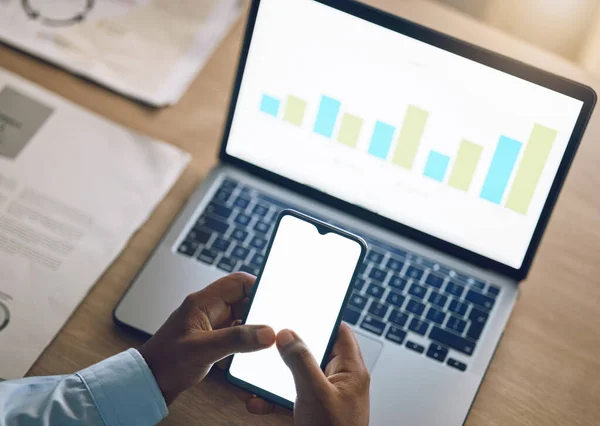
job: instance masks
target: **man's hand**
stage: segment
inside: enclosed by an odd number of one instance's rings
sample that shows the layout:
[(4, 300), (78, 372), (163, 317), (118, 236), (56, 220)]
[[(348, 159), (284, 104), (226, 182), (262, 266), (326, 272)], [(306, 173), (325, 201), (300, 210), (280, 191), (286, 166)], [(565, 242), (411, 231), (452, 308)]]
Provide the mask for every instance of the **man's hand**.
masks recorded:
[[(349, 326), (342, 322), (340, 327), (338, 337), (332, 351), (331, 357), (324, 374), (320, 367), (301, 339), (293, 331), (283, 330), (277, 334), (277, 347), (283, 359), (293, 374), (297, 392), (297, 398), (294, 410), (295, 426), (367, 426), (369, 422), (369, 396), (370, 376), (362, 358), (358, 344)], [(274, 410), (273, 405), (253, 396), (247, 402), (247, 408), (252, 414), (267, 414)]]
[(206, 376), (213, 364), (234, 353), (255, 351), (271, 347), (275, 341), (275, 332), (268, 326), (232, 326), (235, 321), (242, 318), (248, 303), (248, 297), (256, 279), (249, 274), (235, 273), (221, 279), (201, 291), (189, 295), (181, 305), (151, 339), (142, 346), (139, 351), (152, 371), (168, 406), (181, 392), (198, 383)]

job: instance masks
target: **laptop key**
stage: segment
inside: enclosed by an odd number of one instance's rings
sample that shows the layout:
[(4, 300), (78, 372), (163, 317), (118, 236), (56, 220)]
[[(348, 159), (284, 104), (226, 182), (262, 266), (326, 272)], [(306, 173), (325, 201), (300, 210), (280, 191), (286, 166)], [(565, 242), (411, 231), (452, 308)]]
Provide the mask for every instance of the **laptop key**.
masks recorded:
[(403, 291), (404, 290), (406, 286), (408, 281), (405, 278), (397, 276), (394, 276), (390, 279), (389, 284), (390, 286), (399, 291)]
[(485, 288), (485, 283), (481, 281), (472, 279), (468, 279), (470, 280), (466, 281), (470, 284), (475, 288), (482, 290)]
[(222, 203), (226, 203), (230, 198), (232, 194), (231, 192), (225, 189), (221, 189), (219, 190), (218, 190), (213, 198), (215, 200), (217, 200)]
[(250, 222), (252, 218), (250, 216), (243, 213), (239, 213), (236, 217), (234, 221), (238, 224), (242, 226), (247, 226)]
[(211, 250), (205, 249), (198, 254), (197, 259), (204, 263), (211, 265), (214, 263), (218, 254), (219, 253), (217, 253)]
[(406, 347), (416, 352), (421, 354), (423, 353), (425, 349), (424, 346), (423, 346), (411, 341), (407, 341), (406, 343)]
[(446, 317), (445, 313), (433, 307), (430, 307), (426, 315), (427, 319), (434, 322), (438, 324), (443, 324), (444, 321)]
[(469, 290), (469, 291), (465, 297), (465, 300), (480, 306), (488, 310), (491, 310), (495, 302), (495, 299), (484, 295), (480, 293), (473, 290)]
[(360, 327), (377, 335), (382, 335), (385, 328), (385, 323), (368, 315), (362, 320)]
[(258, 232), (265, 234), (269, 232), (270, 231), (270, 227), (267, 223), (259, 221), (254, 225), (253, 229)]
[(413, 299), (410, 299), (405, 309), (409, 312), (419, 316), (422, 314), (425, 308), (425, 305)]
[(252, 266), (244, 264), (244, 265), (241, 266), (239, 270), (242, 272), (248, 273), (252, 275), (257, 276), (259, 271), (257, 268), (253, 268)]
[(211, 248), (218, 251), (222, 252), (226, 252), (230, 246), (231, 242), (222, 238), (217, 238), (212, 244)]
[(356, 278), (354, 282), (353, 288), (357, 291), (362, 291), (366, 282), (364, 279), (360, 278)]
[(443, 309), (447, 303), (448, 297), (436, 291), (432, 291), (432, 292), (428, 299), (429, 302)]
[(404, 304), (405, 298), (405, 296), (399, 294), (394, 292), (395, 291), (391, 291), (388, 295), (386, 299), (387, 302), (400, 308)]
[(474, 307), (469, 314), (469, 318), (472, 322), (480, 324), (485, 324), (489, 316), (489, 314), (475, 307)]
[(388, 331), (385, 338), (401, 345), (404, 341), (407, 335), (407, 332), (402, 329), (395, 326), (391, 326)]
[(406, 273), (405, 272), (405, 276), (412, 278), (417, 281), (421, 280), (424, 274), (423, 270), (414, 266), (409, 266)]
[(216, 231), (222, 234), (225, 234), (229, 228), (228, 224), (218, 219), (211, 217), (203, 217), (199, 220), (199, 224), (211, 230)]
[(461, 302), (455, 299), (452, 299), (450, 303), (449, 308), (450, 312), (457, 314), (461, 316), (464, 316), (467, 310), (468, 306), (468, 305)]
[(451, 315), (446, 325), (446, 328), (457, 333), (457, 334), (461, 334), (463, 333), (467, 323), (465, 321)]
[(427, 284), (438, 289), (440, 289), (442, 286), (444, 282), (444, 278), (440, 276), (430, 273), (427, 277), (425, 281)]
[(198, 244), (204, 244), (208, 242), (212, 234), (207, 230), (203, 229), (199, 229), (197, 228), (189, 231), (188, 236), (187, 234), (186, 240), (194, 241)]
[(443, 345), (453, 349), (470, 356), (473, 354), (475, 347), (475, 343), (472, 342), (455, 334), (448, 331), (444, 330), (437, 326), (434, 326), (430, 332), (429, 337), (430, 339)]
[(240, 196), (234, 201), (234, 205), (242, 209), (246, 209), (250, 203), (250, 202), (251, 201), (246, 198)]
[(405, 263), (401, 261), (393, 258), (390, 258), (387, 262), (386, 264), (387, 268), (388, 268), (396, 272), (400, 272), (403, 268)]
[(264, 250), (267, 245), (268, 241), (265, 239), (261, 237), (254, 237), (251, 241), (251, 243), (250, 244), (255, 248), (259, 250)]
[(178, 253), (191, 257), (194, 256), (195, 253), (197, 249), (198, 245), (190, 242), (183, 242), (178, 248)]
[(438, 361), (442, 363), (444, 362), (448, 354), (448, 349), (440, 345), (433, 343), (429, 346), (429, 348), (426, 354), (427, 356), (428, 357)]
[(427, 332), (429, 327), (429, 323), (420, 320), (416, 318), (413, 318), (410, 323), (409, 328), (409, 330), (417, 334), (425, 336)]
[(489, 316), (488, 314), (476, 308), (473, 308), (469, 315), (469, 319), (471, 320), (471, 324), (466, 334), (470, 338), (474, 340), (478, 340), (481, 334)]
[(247, 259), (248, 255), (250, 254), (250, 250), (242, 246), (235, 246), (231, 253), (231, 256), (243, 261)]
[(450, 358), (449, 358), (447, 362), (447, 365), (460, 371), (466, 371), (467, 365), (454, 359)]
[(256, 204), (252, 211), (254, 214), (259, 216), (264, 217), (268, 214), (269, 210), (269, 207), (262, 204)]
[(376, 316), (380, 318), (384, 318), (387, 313), (389, 308), (385, 305), (378, 302), (372, 302), (368, 310), (369, 314)]
[(233, 211), (232, 209), (220, 204), (220, 203), (213, 202), (208, 205), (206, 209), (206, 213), (218, 216), (222, 218), (228, 218), (232, 215)]
[(264, 255), (260, 254), (256, 254), (252, 257), (251, 262), (251, 264), (256, 265), (259, 267), (260, 267), (264, 264), (265, 260), (265, 259)]
[(384, 271), (378, 268), (374, 267), (370, 270), (369, 276), (371, 279), (380, 283), (383, 283), (387, 277), (388, 274)]
[(343, 315), (343, 320), (348, 323), (354, 325), (356, 325), (360, 317), (360, 312), (358, 312), (352, 309), (348, 308), (346, 308)]
[(366, 305), (367, 301), (367, 298), (358, 294), (354, 293), (350, 296), (349, 305), (350, 305), (356, 308), (360, 311), (362, 311)]
[(223, 270), (226, 272), (233, 272), (235, 269), (237, 263), (238, 262), (234, 260), (226, 257), (222, 257), (220, 261), (218, 262), (217, 266), (218, 268)]
[(452, 281), (449, 281), (447, 285), (446, 284), (445, 292), (446, 292), (459, 298), (461, 297), (464, 291), (464, 286), (463, 286)]
[(487, 292), (491, 297), (496, 297), (500, 292), (500, 288), (493, 285), (490, 285)]
[(384, 254), (374, 250), (369, 250), (366, 257), (368, 260), (374, 263), (379, 264), (383, 261), (384, 257)]
[(407, 323), (409, 316), (406, 314), (397, 310), (392, 310), (388, 320), (391, 324), (392, 323), (397, 326), (402, 327)]
[(410, 288), (408, 292), (409, 294), (418, 298), (423, 299), (425, 296), (427, 292), (427, 288), (422, 286), (418, 284), (413, 284)]
[(230, 178), (225, 178), (222, 182), (220, 188), (222, 189), (226, 189), (230, 191), (232, 191), (237, 187), (238, 183), (238, 182)]
[(248, 232), (238, 228), (232, 232), (231, 237), (231, 238), (235, 240), (243, 243), (247, 238), (249, 234)]
[(380, 286), (375, 284), (370, 284), (367, 290), (367, 293), (375, 298), (381, 298), (382, 295), (383, 297), (384, 289), (384, 288)]

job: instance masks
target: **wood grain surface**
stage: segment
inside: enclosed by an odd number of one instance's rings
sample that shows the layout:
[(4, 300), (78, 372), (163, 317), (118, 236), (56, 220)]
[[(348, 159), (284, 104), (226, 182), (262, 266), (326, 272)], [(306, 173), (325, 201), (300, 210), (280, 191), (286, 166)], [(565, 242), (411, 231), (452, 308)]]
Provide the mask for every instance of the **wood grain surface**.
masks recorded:
[[(468, 419), (467, 425), (600, 425), (600, 171), (600, 124), (596, 118), (582, 145), (550, 223), (529, 278), (522, 286), (522, 294)], [(48, 375), (72, 373), (128, 348), (137, 346), (142, 342), (115, 330), (111, 316), (113, 308), (194, 188), (215, 164), (245, 23), (240, 22), (223, 43), (181, 101), (174, 107), (158, 110), (150, 109), (5, 46), (0, 46), (0, 65), (80, 105), (113, 121), (180, 147), (193, 154), (193, 162), (174, 188), (132, 240), (119, 258), (104, 274), (48, 348), (30, 370), (29, 375)], [(253, 417), (248, 414), (220, 372), (213, 372), (203, 383), (189, 391), (173, 404), (164, 425), (288, 425), (293, 423), (288, 416)], [(416, 1), (372, 0), (373, 4), (401, 14), (413, 14), (412, 19), (436, 25), (442, 30), (466, 36), (482, 31), (476, 22), (465, 24), (464, 18)], [(507, 48), (500, 35), (485, 33), (490, 37), (489, 44)], [(451, 15), (461, 24), (453, 29)], [(523, 55), (527, 49), (514, 53)]]

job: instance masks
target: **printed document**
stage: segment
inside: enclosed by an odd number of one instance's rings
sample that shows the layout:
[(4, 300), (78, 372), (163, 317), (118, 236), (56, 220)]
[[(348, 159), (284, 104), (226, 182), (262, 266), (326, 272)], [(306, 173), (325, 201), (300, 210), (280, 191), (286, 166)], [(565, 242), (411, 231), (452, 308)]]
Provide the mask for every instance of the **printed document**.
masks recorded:
[(135, 231), (141, 226), (177, 180), (189, 161), (189, 155), (172, 146), (148, 138), (116, 126), (0, 68), (0, 377), (7, 380), (22, 377), (50, 342), (101, 275), (119, 254)]
[(240, 16), (244, 4), (241, 0), (0, 0), (0, 40), (82, 76), (89, 78), (115, 91), (154, 106), (162, 106), (176, 103)]

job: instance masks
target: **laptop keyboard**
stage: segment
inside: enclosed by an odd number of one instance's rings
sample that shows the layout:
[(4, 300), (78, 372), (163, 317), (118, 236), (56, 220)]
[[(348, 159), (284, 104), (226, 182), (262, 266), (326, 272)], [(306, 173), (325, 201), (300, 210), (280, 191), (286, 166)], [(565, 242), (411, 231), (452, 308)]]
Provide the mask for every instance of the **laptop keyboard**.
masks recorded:
[[(452, 357), (453, 352), (463, 357), (472, 355), (500, 292), (500, 288), (398, 247), (389, 245), (360, 233), (370, 245), (367, 256), (353, 285), (353, 293), (344, 315), (345, 321), (370, 333), (460, 371), (466, 371), (468, 365)], [(208, 265), (213, 265), (225, 272), (242, 271), (257, 275), (265, 260), (265, 251), (279, 213), (284, 209), (291, 208), (345, 229), (352, 230), (306, 210), (297, 208), (229, 178), (224, 180), (209, 203), (178, 247), (178, 253)]]

